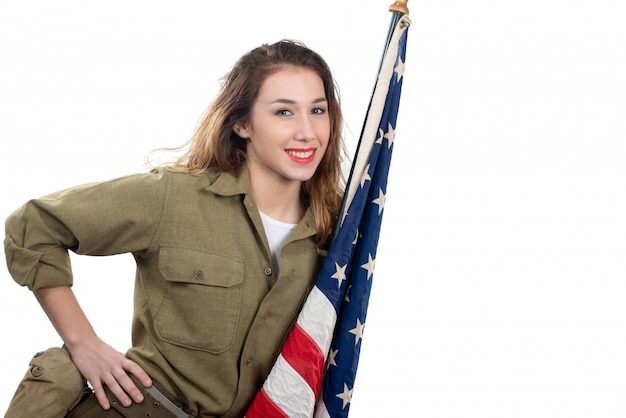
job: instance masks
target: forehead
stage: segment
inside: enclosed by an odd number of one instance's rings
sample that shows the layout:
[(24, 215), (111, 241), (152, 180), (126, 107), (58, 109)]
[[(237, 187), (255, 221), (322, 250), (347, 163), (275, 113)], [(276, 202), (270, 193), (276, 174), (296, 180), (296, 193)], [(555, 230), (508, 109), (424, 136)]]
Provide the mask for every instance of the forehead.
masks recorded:
[(325, 98), (325, 91), (323, 81), (316, 71), (308, 68), (288, 66), (281, 68), (267, 76), (263, 81), (259, 93), (259, 99), (278, 99), (278, 98), (294, 100), (300, 98), (301, 100)]

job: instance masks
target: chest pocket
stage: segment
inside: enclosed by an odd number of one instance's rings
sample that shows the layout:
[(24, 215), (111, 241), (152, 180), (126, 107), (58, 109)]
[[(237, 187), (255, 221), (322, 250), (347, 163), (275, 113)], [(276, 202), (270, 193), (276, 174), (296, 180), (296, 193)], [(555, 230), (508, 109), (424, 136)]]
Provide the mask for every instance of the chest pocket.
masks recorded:
[(241, 312), (243, 272), (243, 262), (216, 254), (180, 248), (161, 248), (159, 255), (159, 268), (166, 281), (166, 288), (164, 298), (155, 316), (155, 328), (160, 337), (173, 344), (216, 354), (228, 350), (232, 345)]

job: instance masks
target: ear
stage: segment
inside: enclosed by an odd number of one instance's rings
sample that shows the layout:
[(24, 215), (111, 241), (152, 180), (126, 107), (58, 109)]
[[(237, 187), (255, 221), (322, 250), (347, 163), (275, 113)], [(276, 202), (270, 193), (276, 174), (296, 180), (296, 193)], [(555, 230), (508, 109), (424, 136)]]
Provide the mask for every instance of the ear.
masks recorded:
[(243, 127), (241, 123), (236, 123), (233, 128), (234, 132), (239, 136), (244, 139), (248, 139), (250, 136), (250, 129), (247, 124)]

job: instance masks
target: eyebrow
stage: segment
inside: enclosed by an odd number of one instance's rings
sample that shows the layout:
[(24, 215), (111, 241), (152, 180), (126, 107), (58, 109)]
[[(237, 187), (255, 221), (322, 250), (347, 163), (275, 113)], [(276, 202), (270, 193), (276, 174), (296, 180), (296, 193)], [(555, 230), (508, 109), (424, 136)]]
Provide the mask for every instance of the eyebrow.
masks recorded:
[[(296, 100), (280, 98), (270, 102), (271, 104), (275, 103), (292, 104), (296, 104)], [(312, 103), (316, 103), (327, 102), (327, 100), (325, 97), (321, 97), (316, 99), (312, 101)]]

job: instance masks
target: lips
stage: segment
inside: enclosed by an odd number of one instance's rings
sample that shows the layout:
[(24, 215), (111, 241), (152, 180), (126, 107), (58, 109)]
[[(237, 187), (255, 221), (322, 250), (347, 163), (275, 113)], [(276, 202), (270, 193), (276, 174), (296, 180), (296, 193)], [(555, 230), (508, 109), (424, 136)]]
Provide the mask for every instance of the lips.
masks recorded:
[(289, 149), (285, 150), (288, 157), (293, 161), (300, 164), (306, 164), (311, 162), (315, 159), (316, 149), (314, 148), (309, 148), (307, 149)]

